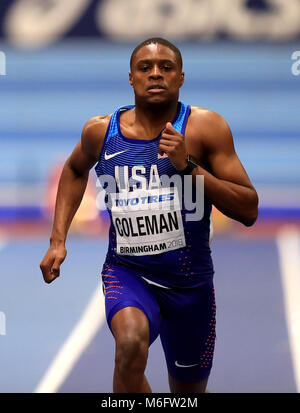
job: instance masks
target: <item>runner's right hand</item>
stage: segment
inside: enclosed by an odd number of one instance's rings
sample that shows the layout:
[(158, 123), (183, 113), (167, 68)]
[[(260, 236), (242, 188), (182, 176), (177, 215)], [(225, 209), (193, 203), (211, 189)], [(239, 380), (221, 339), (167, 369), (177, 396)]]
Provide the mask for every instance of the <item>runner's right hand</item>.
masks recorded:
[(42, 272), (45, 283), (50, 283), (57, 278), (60, 274), (60, 266), (66, 257), (67, 251), (64, 244), (62, 243), (60, 244), (51, 244), (41, 263), (40, 264), (40, 268)]

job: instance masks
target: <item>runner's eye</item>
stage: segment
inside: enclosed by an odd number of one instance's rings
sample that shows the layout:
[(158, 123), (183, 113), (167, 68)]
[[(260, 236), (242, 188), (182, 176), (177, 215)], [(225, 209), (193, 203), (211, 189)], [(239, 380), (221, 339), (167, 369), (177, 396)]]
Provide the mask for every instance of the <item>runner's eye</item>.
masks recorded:
[(148, 66), (144, 65), (146, 66), (141, 66), (140, 69), (142, 72), (145, 72), (149, 70), (149, 66)]

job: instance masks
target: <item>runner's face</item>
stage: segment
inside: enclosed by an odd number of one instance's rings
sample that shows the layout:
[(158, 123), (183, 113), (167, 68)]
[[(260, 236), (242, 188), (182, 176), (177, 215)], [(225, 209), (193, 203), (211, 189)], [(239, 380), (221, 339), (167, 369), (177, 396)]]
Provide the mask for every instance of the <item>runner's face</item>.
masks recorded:
[(142, 100), (151, 103), (162, 103), (174, 100), (178, 100), (179, 94), (179, 89), (182, 85), (184, 81), (184, 74), (174, 52), (166, 46), (158, 44), (150, 44), (139, 49), (132, 62), (131, 72), (129, 74), (129, 83), (133, 86), (135, 95), (138, 100)]

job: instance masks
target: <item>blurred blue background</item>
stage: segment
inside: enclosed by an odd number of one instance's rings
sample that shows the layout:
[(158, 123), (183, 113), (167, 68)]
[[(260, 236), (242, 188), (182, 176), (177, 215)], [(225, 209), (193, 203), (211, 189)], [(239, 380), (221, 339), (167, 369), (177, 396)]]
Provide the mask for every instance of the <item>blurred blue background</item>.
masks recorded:
[[(254, 228), (246, 229), (214, 211), (216, 243), (216, 267), (230, 278), (238, 275), (238, 268), (232, 270), (227, 248), (236, 251), (234, 267), (243, 267), (249, 276), (249, 288), (241, 294), (251, 293), (255, 300), (257, 286), (261, 279), (270, 278), (269, 288), (274, 289), (272, 312), (268, 306), (272, 332), (278, 332), (274, 317), (280, 319), (282, 335), (275, 347), (274, 360), (270, 359), (270, 374), (263, 383), (255, 384), (255, 370), (251, 379), (231, 381), (217, 373), (210, 387), (216, 391), (275, 391), (295, 392), (298, 388), (288, 342), (288, 325), (284, 317), (284, 298), (280, 275), (280, 262), (276, 238), (279, 231), (288, 224), (298, 235), (300, 219), (300, 135), (299, 128), (300, 54), (294, 53), (300, 50), (300, 4), (299, 0), (207, 1), (158, 0), (154, 1), (81, 0), (71, 1), (2, 0), (0, 10), (0, 199), (0, 253), (6, 266), (1, 276), (0, 311), (6, 316), (7, 334), (0, 335), (0, 359), (12, 347), (10, 340), (16, 340), (18, 324), (25, 316), (10, 317), (12, 305), (18, 305), (11, 297), (12, 290), (16, 290), (23, 263), (22, 251), (36, 251), (28, 262), (27, 271), (32, 272), (31, 282), (37, 282), (38, 266), (48, 244), (58, 177), (63, 163), (78, 141), (84, 124), (92, 116), (111, 113), (116, 107), (134, 103), (132, 90), (128, 83), (129, 57), (136, 44), (151, 36), (163, 36), (174, 42), (182, 52), (186, 79), (179, 96), (182, 101), (218, 112), (226, 119), (233, 133), (237, 152), (260, 197), (259, 218)], [(85, 285), (81, 306), (76, 315), (70, 311), (66, 333), (75, 324), (98, 280), (92, 278), (101, 267), (106, 247), (107, 221), (105, 213), (97, 210), (95, 202), (95, 178), (92, 172), (86, 197), (71, 227), (70, 250), (79, 237), (85, 241), (80, 252), (95, 251), (93, 275), (73, 287), (80, 293)], [(38, 366), (30, 381), (19, 374), (20, 365), (8, 364), (0, 383), (0, 391), (33, 391), (60, 346), (58, 342)], [(232, 317), (227, 283), (220, 276), (220, 304), (224, 314)], [(227, 347), (220, 347), (216, 357), (221, 365), (229, 351), (237, 354), (228, 335)], [(64, 387), (69, 391), (88, 391), (93, 388), (75, 380)], [(267, 382), (281, 370), (285, 360), (286, 372), (281, 382)], [(28, 340), (28, 364), (38, 363), (32, 352), (32, 334)], [(252, 262), (260, 268), (251, 282)], [(221, 315), (219, 324), (225, 335), (226, 318)], [(240, 322), (244, 326), (253, 315), (250, 311)], [(244, 286), (238, 277), (232, 283), (243, 290)], [(44, 294), (45, 286), (39, 281), (38, 294)], [(16, 336), (9, 333), (9, 325), (16, 327)], [(36, 295), (30, 299), (32, 305), (38, 305)], [(166, 391), (166, 381), (157, 389)], [(74, 266), (65, 271), (75, 272)], [(103, 385), (100, 390), (111, 391)], [(7, 374), (11, 374), (11, 381), (7, 381)], [(269, 346), (269, 335), (264, 340)], [(30, 316), (25, 320), (30, 326)], [(241, 368), (235, 363), (236, 372)]]
[[(0, 18), (2, 33), (1, 51), (6, 55), (6, 76), (0, 76), (1, 97), (0, 176), (0, 217), (2, 221), (24, 218), (38, 218), (43, 216), (46, 194), (45, 182), (51, 173), (54, 163), (65, 159), (77, 142), (84, 124), (89, 117), (112, 112), (116, 106), (133, 103), (132, 91), (128, 84), (129, 56), (135, 45), (133, 39), (121, 42), (113, 36), (103, 35), (100, 30), (87, 34), (86, 29), (94, 24), (98, 12), (111, 13), (111, 19), (119, 15), (120, 2), (76, 2), (86, 6), (85, 12), (73, 17), (73, 29), (66, 25), (64, 34), (62, 22), (61, 35), (53, 35), (56, 19), (64, 19), (63, 11), (77, 10), (74, 3), (53, 1), (28, 3), (24, 11), (21, 6), (26, 2), (3, 2)], [(278, 217), (299, 218), (300, 206), (299, 184), (300, 176), (300, 159), (298, 122), (299, 118), (299, 94), (300, 76), (292, 73), (292, 65), (298, 74), (297, 60), (292, 60), (292, 54), (299, 49), (298, 32), (289, 41), (285, 41), (285, 33), (279, 41), (270, 41), (267, 34), (262, 34), (253, 42), (251, 29), (245, 42), (241, 33), (240, 39), (228, 39), (228, 33), (218, 34), (217, 27), (215, 37), (209, 40), (205, 37), (212, 36), (209, 29), (205, 36), (188, 35), (188, 30), (177, 41), (183, 55), (186, 78), (180, 97), (183, 101), (218, 112), (227, 120), (233, 132), (237, 151), (260, 195), (260, 218)], [(156, 9), (157, 19), (164, 13), (170, 21), (175, 1), (161, 1), (161, 8)], [(254, 1), (248, 12), (270, 20), (270, 16), (262, 6), (278, 3), (257, 1), (257, 8), (253, 9)], [(135, 36), (136, 43), (153, 33), (145, 27), (145, 32)], [(141, 4), (130, 1), (129, 5), (136, 6), (142, 16)], [(118, 24), (127, 33), (127, 20)], [(209, 19), (213, 21), (213, 6)], [(192, 9), (186, 19), (192, 19)], [(48, 25), (41, 27), (43, 19)], [(29, 27), (26, 32), (26, 19)], [(214, 7), (218, 13), (217, 3)]]

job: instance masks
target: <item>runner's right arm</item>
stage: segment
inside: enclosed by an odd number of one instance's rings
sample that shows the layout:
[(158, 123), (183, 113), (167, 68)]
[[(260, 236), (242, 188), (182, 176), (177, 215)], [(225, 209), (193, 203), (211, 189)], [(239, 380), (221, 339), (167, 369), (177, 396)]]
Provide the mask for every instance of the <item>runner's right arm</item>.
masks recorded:
[(43, 276), (46, 283), (50, 283), (60, 275), (60, 266), (64, 260), (67, 252), (65, 246), (68, 231), (72, 221), (81, 203), (87, 184), (90, 170), (98, 160), (109, 119), (108, 117), (97, 117), (89, 120), (85, 125), (82, 132), (81, 139), (64, 165), (60, 178), (57, 192), (52, 232), (50, 238), (50, 246), (40, 265)]

